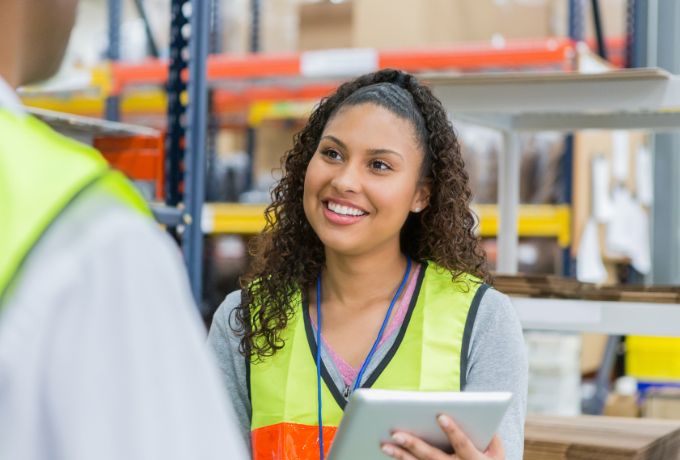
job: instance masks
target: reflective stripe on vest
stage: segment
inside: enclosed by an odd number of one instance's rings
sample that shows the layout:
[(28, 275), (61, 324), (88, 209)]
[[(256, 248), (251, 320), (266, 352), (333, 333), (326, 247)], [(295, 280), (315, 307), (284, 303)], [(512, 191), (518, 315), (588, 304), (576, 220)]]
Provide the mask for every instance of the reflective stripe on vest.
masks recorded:
[(33, 117), (18, 115), (0, 108), (0, 255), (0, 310), (5, 302), (13, 281), (30, 252), (49, 227), (77, 196), (86, 190), (100, 190), (116, 198), (129, 207), (147, 215), (152, 216), (142, 197), (122, 174), (110, 170), (106, 161), (96, 150), (56, 133), (48, 126)]
[[(453, 283), (450, 272), (430, 263), (422, 270), (407, 314), (394, 344), (384, 359), (362, 386), (385, 389), (424, 391), (459, 391), (461, 387), (461, 371), (467, 360), (464, 342), (468, 340), (474, 318), (470, 307), (477, 304), (486, 289), (477, 278), (465, 275)], [(293, 300), (297, 314), (291, 318), (282, 336), (285, 346), (271, 357), (249, 364), (252, 409), (251, 426), (253, 456), (254, 460), (273, 459), (315, 459), (319, 458), (315, 359), (316, 345), (307, 307), (298, 293)], [(322, 391), (324, 447), (328, 450), (341, 420), (346, 402), (322, 363)]]

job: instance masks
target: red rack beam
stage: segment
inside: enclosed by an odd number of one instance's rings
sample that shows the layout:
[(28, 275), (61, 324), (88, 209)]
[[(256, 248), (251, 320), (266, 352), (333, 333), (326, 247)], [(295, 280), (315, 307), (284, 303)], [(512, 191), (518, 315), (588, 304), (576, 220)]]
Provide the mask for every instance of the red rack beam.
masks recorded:
[[(408, 71), (453, 69), (464, 71), (480, 70), (486, 68), (561, 65), (567, 63), (573, 49), (573, 43), (568, 39), (549, 39), (547, 40), (531, 40), (509, 41), (502, 47), (496, 47), (486, 44), (468, 44), (438, 49), (377, 51), (378, 68), (398, 68)], [(285, 54), (255, 54), (238, 56), (226, 55), (209, 56), (207, 67), (208, 81), (213, 81), (244, 78), (283, 77), (301, 76), (301, 63), (304, 53), (287, 53)], [(167, 60), (149, 60), (138, 64), (120, 63), (112, 63), (112, 92), (117, 95), (125, 86), (139, 84), (150, 84), (163, 85), (167, 79)]]
[(430, 49), (422, 51), (381, 51), (379, 57), (379, 64), (381, 68), (397, 68), (411, 72), (421, 70), (457, 69), (469, 71), (497, 67), (527, 67), (565, 64), (573, 51), (573, 42), (568, 39), (552, 39), (540, 41), (510, 41), (505, 47), (501, 48), (477, 44), (461, 45), (451, 49)]

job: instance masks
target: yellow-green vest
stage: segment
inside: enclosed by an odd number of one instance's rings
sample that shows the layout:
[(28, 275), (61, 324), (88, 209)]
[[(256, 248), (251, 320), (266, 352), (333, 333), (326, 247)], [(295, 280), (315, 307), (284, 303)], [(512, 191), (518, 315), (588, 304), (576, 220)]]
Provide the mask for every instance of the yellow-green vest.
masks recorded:
[[(450, 272), (430, 263), (422, 269), (406, 316), (394, 344), (373, 374), (369, 375), (362, 387), (401, 390), (426, 391), (459, 391), (464, 387), (470, 336), (478, 304), (488, 286), (469, 275), (460, 276), (454, 283)], [(252, 408), (251, 433), (254, 460), (272, 459), (289, 460), (319, 459), (317, 396), (316, 344), (306, 300), (298, 293), (293, 300), (296, 312), (282, 335), (285, 345), (271, 357), (249, 363), (247, 367)], [(328, 450), (342, 417), (346, 401), (321, 363), (324, 449)]]
[(121, 173), (111, 170), (103, 157), (94, 149), (58, 134), (48, 126), (33, 117), (16, 114), (0, 107), (0, 311), (6, 302), (12, 287), (31, 251), (49, 228), (77, 197), (97, 190), (117, 198), (124, 204), (146, 215), (152, 215), (141, 196)]

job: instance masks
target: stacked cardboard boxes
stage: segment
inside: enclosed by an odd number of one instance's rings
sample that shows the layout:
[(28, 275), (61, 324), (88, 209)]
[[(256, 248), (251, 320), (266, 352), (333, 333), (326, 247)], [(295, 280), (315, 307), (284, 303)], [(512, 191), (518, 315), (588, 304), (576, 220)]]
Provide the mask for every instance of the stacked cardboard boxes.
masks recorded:
[(567, 417), (529, 416), (525, 426), (525, 460), (559, 460), (563, 459), (576, 460), (625, 460), (630, 459), (643, 460), (680, 459), (680, 422), (675, 422), (658, 420), (592, 416)]
[(564, 3), (557, 0), (456, 0), (352, 0), (339, 3), (326, 1), (301, 3), (299, 9), (300, 27), (299, 50), (320, 49), (338, 47), (371, 47), (385, 49), (395, 48), (450, 45), (454, 43), (511, 39), (518, 38), (544, 38), (558, 35), (565, 27), (556, 27), (553, 20), (558, 12), (557, 3)]

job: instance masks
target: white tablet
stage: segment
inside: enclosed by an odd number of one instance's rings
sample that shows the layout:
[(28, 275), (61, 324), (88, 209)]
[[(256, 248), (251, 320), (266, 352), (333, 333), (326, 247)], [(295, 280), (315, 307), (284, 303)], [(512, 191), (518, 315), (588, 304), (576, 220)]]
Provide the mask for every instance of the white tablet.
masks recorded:
[(512, 399), (512, 394), (508, 392), (419, 392), (370, 389), (358, 389), (353, 394), (348, 403), (328, 456), (328, 460), (345, 460), (386, 458), (380, 449), (381, 441), (390, 442), (392, 433), (397, 430), (410, 433), (447, 452), (452, 452), (452, 448), (446, 436), (436, 421), (436, 417), (443, 413), (449, 415), (469, 437), (474, 445), (481, 451), (486, 449), (498, 427)]

